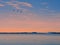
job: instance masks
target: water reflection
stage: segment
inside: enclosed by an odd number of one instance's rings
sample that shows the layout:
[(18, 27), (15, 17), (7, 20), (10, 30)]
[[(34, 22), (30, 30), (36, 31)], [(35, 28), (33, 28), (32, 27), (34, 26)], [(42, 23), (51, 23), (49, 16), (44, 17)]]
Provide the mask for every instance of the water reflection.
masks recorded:
[(30, 35), (18, 34), (1, 34), (0, 37), (0, 45), (60, 45), (60, 36), (58, 35)]

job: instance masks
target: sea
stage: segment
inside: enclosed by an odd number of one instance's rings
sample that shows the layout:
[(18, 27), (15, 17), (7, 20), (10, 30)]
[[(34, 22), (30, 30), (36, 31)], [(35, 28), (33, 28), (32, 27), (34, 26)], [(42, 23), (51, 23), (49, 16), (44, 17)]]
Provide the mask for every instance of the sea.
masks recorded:
[(60, 34), (0, 34), (0, 45), (60, 45)]

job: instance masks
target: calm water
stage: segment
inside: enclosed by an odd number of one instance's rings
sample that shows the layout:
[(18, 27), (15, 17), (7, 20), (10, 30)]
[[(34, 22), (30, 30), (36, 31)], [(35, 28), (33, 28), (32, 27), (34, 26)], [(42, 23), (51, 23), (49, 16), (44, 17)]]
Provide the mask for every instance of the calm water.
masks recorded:
[(28, 35), (20, 34), (0, 34), (0, 45), (60, 45), (60, 35), (31, 35), (33, 34), (30, 35), (26, 34)]

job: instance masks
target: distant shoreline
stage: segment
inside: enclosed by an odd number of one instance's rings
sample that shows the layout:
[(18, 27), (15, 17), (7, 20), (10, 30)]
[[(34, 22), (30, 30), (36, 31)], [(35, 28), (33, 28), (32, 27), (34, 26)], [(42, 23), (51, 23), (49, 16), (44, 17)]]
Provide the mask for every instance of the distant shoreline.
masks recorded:
[(50, 32), (46, 33), (36, 32), (0, 32), (0, 34), (60, 34), (60, 32)]

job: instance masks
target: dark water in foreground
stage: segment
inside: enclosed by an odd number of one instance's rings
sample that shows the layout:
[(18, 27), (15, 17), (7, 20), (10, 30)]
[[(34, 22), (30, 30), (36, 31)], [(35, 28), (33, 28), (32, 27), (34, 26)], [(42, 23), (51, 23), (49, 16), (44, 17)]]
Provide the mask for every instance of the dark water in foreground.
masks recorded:
[(58, 35), (54, 34), (56, 35), (39, 35), (33, 34), (35, 35), (29, 34), (31, 35), (27, 34), (0, 34), (0, 45), (60, 45), (60, 35), (56, 34)]

